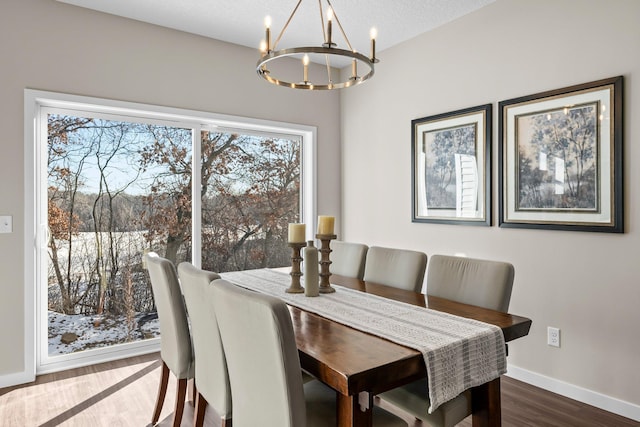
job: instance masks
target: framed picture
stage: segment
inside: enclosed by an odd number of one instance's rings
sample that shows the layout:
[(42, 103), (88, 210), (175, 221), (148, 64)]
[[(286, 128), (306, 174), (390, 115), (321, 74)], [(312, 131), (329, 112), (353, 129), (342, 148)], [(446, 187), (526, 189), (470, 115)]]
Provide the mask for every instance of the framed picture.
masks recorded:
[(491, 160), (492, 104), (480, 106), (412, 120), (412, 222), (423, 222), (491, 226), (491, 200), (490, 196), (491, 182)]
[(500, 143), (499, 148), (499, 185), (500, 191), (499, 210), (499, 226), (505, 227), (623, 233), (622, 107), (623, 78), (620, 76), (584, 84), (499, 102)]

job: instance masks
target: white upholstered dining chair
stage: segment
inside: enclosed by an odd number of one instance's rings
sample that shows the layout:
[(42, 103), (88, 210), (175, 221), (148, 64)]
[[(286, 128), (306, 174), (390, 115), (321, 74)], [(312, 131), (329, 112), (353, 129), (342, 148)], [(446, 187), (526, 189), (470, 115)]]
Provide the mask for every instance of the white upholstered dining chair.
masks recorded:
[(212, 281), (220, 278), (219, 274), (200, 269), (187, 262), (183, 262), (178, 265), (178, 275), (180, 279), (191, 327), (191, 331), (195, 361), (195, 384), (197, 392), (195, 399), (194, 427), (202, 427), (207, 406), (211, 406), (220, 418), (221, 427), (231, 426), (232, 406), (231, 393), (225, 357), (215, 315), (211, 306), (207, 301), (208, 295), (207, 291)]
[(332, 248), (330, 270), (332, 274), (355, 278), (362, 280), (364, 276), (365, 263), (368, 246), (364, 244), (336, 240), (331, 242), (331, 250)]
[(427, 295), (430, 295), (504, 312), (508, 312), (515, 272), (511, 263), (453, 256), (433, 255), (430, 260), (427, 272)]
[[(514, 277), (514, 267), (511, 263), (451, 256), (434, 255), (430, 258), (427, 273), (427, 294), (469, 304), (504, 312), (508, 311)], [(443, 404), (430, 414), (426, 410), (430, 406), (427, 381), (423, 379), (378, 395), (381, 399), (411, 414), (430, 427), (453, 427), (472, 413), (471, 391), (467, 390), (453, 399)]]
[[(221, 279), (212, 282), (210, 301), (213, 305), (227, 358), (233, 403), (233, 427), (323, 427), (336, 425), (336, 392), (317, 380), (303, 384), (299, 359), (292, 322), (288, 308), (282, 300), (238, 287)], [(377, 407), (374, 416), (374, 426), (407, 426), (408, 423)]]
[(162, 361), (161, 376), (156, 403), (152, 417), (152, 425), (156, 424), (160, 415), (166, 394), (169, 375), (169, 371), (177, 378), (178, 384), (172, 425), (176, 427), (180, 425), (184, 408), (187, 385), (187, 380), (193, 378), (194, 366), (191, 339), (185, 307), (176, 271), (172, 262), (159, 256), (153, 252), (144, 255), (151, 283), (155, 303), (160, 324), (161, 357)]
[(427, 263), (427, 255), (422, 252), (410, 250), (372, 246), (367, 251), (364, 275), (364, 280), (416, 292), (421, 292)]

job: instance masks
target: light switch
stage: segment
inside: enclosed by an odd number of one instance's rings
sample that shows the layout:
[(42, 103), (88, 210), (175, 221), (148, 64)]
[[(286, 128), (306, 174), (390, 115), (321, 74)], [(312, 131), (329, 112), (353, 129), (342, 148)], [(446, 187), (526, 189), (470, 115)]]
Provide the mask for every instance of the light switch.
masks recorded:
[(0, 216), (0, 233), (12, 233), (12, 216)]

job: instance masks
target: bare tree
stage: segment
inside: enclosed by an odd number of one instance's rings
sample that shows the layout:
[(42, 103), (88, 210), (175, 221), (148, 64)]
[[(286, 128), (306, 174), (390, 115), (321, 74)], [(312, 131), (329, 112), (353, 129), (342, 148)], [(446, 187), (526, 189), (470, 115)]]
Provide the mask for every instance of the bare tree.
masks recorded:
[[(531, 140), (524, 142), (532, 148), (530, 155), (532, 164), (537, 164), (537, 159), (543, 154), (549, 164), (545, 171), (524, 177), (528, 186), (520, 187), (521, 204), (526, 207), (531, 199), (532, 183), (537, 180), (536, 192), (542, 194), (540, 203), (534, 207), (595, 208), (597, 193), (595, 186), (597, 170), (596, 156), (597, 150), (597, 106), (593, 104), (558, 110), (536, 115), (530, 118), (533, 130)], [(555, 164), (559, 161), (564, 178), (561, 183), (556, 183)], [(555, 192), (551, 190), (558, 184), (564, 190)]]
[(451, 185), (455, 178), (455, 154), (463, 154), (476, 155), (476, 129), (474, 125), (466, 125), (449, 129), (440, 130), (434, 133), (433, 140), (429, 145), (430, 149), (426, 154), (428, 164), (427, 171), (427, 205), (433, 207), (455, 207), (455, 188), (451, 190)]

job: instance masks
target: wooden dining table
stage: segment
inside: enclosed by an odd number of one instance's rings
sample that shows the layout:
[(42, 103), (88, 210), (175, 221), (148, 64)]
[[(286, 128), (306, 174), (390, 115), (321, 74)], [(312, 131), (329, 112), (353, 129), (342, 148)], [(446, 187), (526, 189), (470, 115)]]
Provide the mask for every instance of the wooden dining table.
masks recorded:
[[(427, 373), (423, 355), (418, 351), (361, 331), (295, 307), (289, 306), (292, 318), (302, 368), (337, 391), (338, 427), (372, 427), (372, 412), (374, 395), (425, 377)], [(501, 328), (506, 342), (527, 336), (532, 322), (527, 318), (400, 289), (332, 274), (331, 283), (415, 305), (492, 324)], [(472, 389), (472, 421), (474, 427), (501, 426), (500, 377)]]

